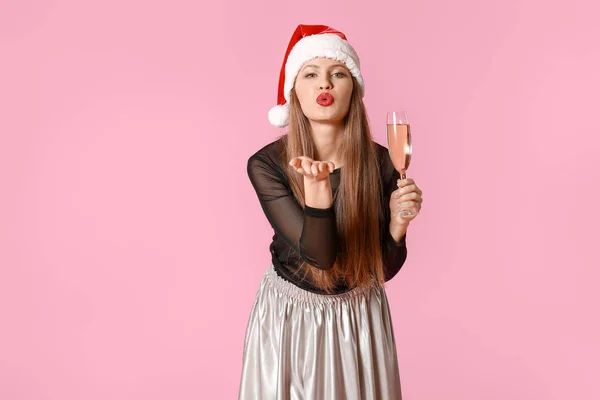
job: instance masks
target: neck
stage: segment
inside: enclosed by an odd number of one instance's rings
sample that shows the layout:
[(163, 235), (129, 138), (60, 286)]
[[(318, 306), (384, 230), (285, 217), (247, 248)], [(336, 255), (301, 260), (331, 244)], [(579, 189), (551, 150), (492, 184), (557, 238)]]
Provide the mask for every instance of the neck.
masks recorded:
[(318, 161), (329, 161), (334, 163), (336, 169), (343, 165), (343, 161), (339, 152), (343, 138), (344, 130), (343, 122), (336, 124), (314, 122), (316, 121), (310, 121), (313, 139), (316, 147)]

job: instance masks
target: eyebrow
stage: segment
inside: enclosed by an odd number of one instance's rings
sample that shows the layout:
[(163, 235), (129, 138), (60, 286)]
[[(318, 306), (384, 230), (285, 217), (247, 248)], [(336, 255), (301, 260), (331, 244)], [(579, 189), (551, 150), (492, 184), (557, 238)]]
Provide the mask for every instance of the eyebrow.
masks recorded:
[[(306, 68), (312, 67), (318, 69), (320, 69), (320, 66), (315, 64), (307, 64), (309, 65), (305, 65), (302, 69), (303, 70)], [(331, 68), (340, 67), (346, 68), (344, 64), (339, 63), (331, 66)]]

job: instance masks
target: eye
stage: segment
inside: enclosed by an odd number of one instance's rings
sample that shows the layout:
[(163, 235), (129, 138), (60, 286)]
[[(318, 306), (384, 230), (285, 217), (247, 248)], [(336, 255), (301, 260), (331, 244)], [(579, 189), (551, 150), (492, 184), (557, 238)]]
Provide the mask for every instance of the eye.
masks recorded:
[(314, 73), (309, 73), (304, 76), (307, 78), (311, 78), (317, 75)]
[(334, 76), (339, 77), (344, 77), (347, 75), (342, 72), (337, 72), (333, 74)]

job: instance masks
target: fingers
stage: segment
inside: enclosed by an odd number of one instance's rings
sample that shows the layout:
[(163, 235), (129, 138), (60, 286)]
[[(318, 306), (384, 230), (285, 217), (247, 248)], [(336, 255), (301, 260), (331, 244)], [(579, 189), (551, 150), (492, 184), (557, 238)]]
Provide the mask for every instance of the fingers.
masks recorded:
[(411, 193), (403, 195), (398, 199), (391, 199), (390, 204), (390, 208), (394, 213), (394, 210), (398, 210), (406, 208), (414, 209), (420, 211), (423, 201), (421, 197), (416, 193)]
[(398, 204), (400, 208), (416, 208), (420, 204), (416, 202), (402, 202)]
[(403, 188), (408, 186), (412, 186), (417, 189), (418, 192), (419, 190), (414, 181), (412, 178), (407, 178), (405, 179), (398, 179), (397, 181), (397, 185), (399, 188)]
[(420, 195), (422, 195), (422, 192), (420, 188), (415, 184), (413, 179), (411, 178), (407, 178), (403, 180), (401, 179), (397, 179), (397, 184), (400, 189), (403, 189), (403, 193), (407, 193), (413, 191), (419, 194)]
[(421, 209), (421, 203), (417, 201), (399, 201), (395, 202), (391, 202), (390, 206), (390, 210), (393, 214), (403, 209), (412, 209), (418, 211), (422, 210)]
[(289, 162), (288, 164), (296, 170), (296, 172), (300, 173), (304, 175), (305, 175), (305, 173), (303, 163), (303, 158), (299, 157), (293, 157)]
[(294, 157), (290, 160), (289, 165), (297, 169), (300, 165), (301, 164), (301, 160), (297, 157)]
[(393, 192), (390, 199), (390, 210), (392, 216), (400, 215), (403, 221), (411, 220), (415, 218), (415, 216), (406, 216), (399, 214), (402, 209), (411, 209), (420, 212), (423, 200), (422, 196), (422, 192), (411, 178), (397, 180), (398, 189)]
[(390, 201), (391, 203), (402, 204), (408, 202), (416, 204), (420, 206), (424, 200), (421, 195), (422, 191), (414, 184), (410, 184), (396, 190), (392, 192)]
[(392, 197), (396, 198), (401, 197), (405, 195), (414, 194), (420, 197), (422, 193), (418, 188), (409, 186), (408, 187), (400, 188), (392, 192)]
[(422, 197), (417, 193), (413, 192), (410, 193), (398, 195), (393, 195), (394, 199), (394, 201), (398, 203), (401, 202), (411, 201), (414, 202), (421, 204), (423, 201)]
[(312, 175), (316, 176), (318, 175), (320, 171), (319, 172), (320, 163), (314, 162), (310, 165), (310, 170)]
[(406, 186), (410, 184), (414, 184), (414, 180), (411, 178), (408, 178), (404, 179), (398, 179), (397, 182), (398, 187), (402, 187)]
[(299, 173), (307, 177), (319, 178), (321, 179), (334, 171), (335, 167), (334, 163), (330, 162), (320, 161), (316, 161), (308, 157), (302, 156), (294, 157), (290, 160), (289, 165), (295, 169)]
[(306, 158), (302, 158), (301, 166), (304, 170), (306, 175), (307, 174), (310, 174), (311, 166), (312, 164), (310, 160)]

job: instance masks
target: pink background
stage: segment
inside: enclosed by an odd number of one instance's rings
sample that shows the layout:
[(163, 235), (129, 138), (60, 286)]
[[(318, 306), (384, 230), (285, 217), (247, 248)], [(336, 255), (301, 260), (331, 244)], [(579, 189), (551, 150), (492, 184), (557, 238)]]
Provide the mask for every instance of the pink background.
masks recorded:
[(383, 122), (386, 110), (407, 108), (414, 135), (414, 155), (409, 174), (424, 191), (423, 211), (409, 227), (409, 257), (400, 274), (387, 285), (398, 346), (404, 399), (600, 399), (598, 379), (600, 353), (598, 231), (599, 135), (600, 8), (592, 1), (513, 1), (335, 2), (227, 1), (206, 3), (191, 1), (1, 1), (0, 9), (0, 399), (104, 400), (109, 399), (234, 399), (237, 395), (246, 322), (263, 272), (270, 262), (268, 248), (272, 233), (245, 172), (247, 157), (281, 133), (267, 122), (267, 110), (275, 104), (279, 69), (289, 37), (298, 23), (328, 24), (344, 31), (362, 58), (366, 89), (366, 101), (376, 140), (384, 144)]

